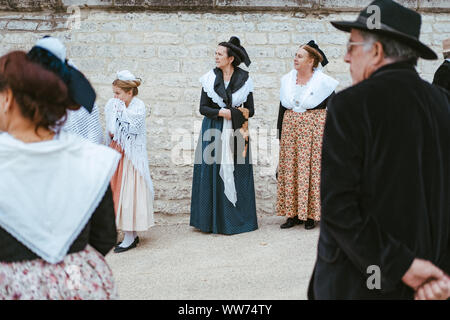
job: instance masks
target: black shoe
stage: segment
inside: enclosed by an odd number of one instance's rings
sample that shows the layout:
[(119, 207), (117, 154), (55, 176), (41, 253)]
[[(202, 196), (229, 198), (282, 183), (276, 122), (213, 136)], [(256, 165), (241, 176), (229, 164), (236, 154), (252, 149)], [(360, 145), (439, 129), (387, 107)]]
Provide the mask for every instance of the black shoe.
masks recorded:
[(124, 252), (136, 247), (138, 242), (139, 242), (139, 237), (136, 237), (132, 244), (130, 246), (126, 247), (124, 247), (116, 246), (114, 250), (115, 253), (119, 253)]
[(286, 222), (279, 227), (283, 229), (287, 228), (290, 228), (296, 225), (304, 223), (300, 220), (299, 220), (297, 216), (293, 218), (288, 218)]
[(315, 226), (315, 221), (312, 219), (308, 218), (305, 224), (305, 229), (308, 230), (313, 229)]
[[(119, 242), (114, 246), (116, 247), (120, 246), (120, 245), (123, 241)], [(136, 240), (138, 241), (135, 243), (139, 243), (139, 237), (136, 237), (135, 241)]]

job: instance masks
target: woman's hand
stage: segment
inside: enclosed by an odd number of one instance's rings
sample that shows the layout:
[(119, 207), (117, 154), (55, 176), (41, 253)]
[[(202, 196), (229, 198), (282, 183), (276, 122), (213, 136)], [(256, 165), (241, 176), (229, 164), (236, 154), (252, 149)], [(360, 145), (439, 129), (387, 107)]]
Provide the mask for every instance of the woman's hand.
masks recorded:
[(231, 111), (230, 109), (226, 109), (224, 108), (219, 111), (219, 116), (223, 117), (224, 119), (231, 120)]
[(114, 137), (114, 133), (113, 135), (110, 131), (109, 134), (109, 135), (112, 140)]

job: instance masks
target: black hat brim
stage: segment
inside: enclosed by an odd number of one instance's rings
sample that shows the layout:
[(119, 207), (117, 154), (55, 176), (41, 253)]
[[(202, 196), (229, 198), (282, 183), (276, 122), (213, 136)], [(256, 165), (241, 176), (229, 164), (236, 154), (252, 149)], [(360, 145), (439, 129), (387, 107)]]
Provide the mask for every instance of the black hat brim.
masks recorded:
[(83, 74), (74, 68), (70, 66), (68, 66), (70, 70), (70, 82), (66, 85), (68, 85), (69, 93), (74, 102), (82, 106), (91, 113), (96, 99), (96, 94), (93, 88), (89, 82)]
[(351, 32), (351, 29), (357, 29), (370, 32), (382, 34), (396, 39), (408, 45), (413, 48), (418, 52), (420, 57), (427, 60), (434, 60), (438, 59), (437, 54), (430, 48), (426, 45), (415, 38), (400, 32), (393, 30), (380, 29), (369, 29), (366, 24), (359, 21), (331, 21), (331, 24), (336, 28), (342, 31), (347, 32)]

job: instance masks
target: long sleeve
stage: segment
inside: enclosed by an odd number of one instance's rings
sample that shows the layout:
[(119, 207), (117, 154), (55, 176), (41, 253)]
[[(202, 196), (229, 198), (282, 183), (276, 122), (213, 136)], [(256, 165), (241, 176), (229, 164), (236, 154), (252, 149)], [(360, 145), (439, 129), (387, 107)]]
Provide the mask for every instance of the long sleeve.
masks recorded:
[(244, 107), (248, 109), (249, 111), (249, 118), (253, 117), (255, 111), (254, 110), (254, 103), (253, 94), (254, 93), (250, 92), (245, 103), (244, 102)]
[(202, 89), (201, 95), (200, 106), (200, 114), (204, 115), (205, 116), (214, 120), (218, 120), (219, 116), (218, 116), (220, 109), (218, 108), (214, 108), (213, 106), (214, 104), (211, 98), (209, 98), (206, 92)]
[(104, 256), (114, 247), (117, 239), (117, 233), (116, 229), (114, 207), (111, 188), (109, 186), (101, 202), (93, 214), (90, 221), (89, 244)]
[(278, 115), (277, 126), (277, 138), (280, 139), (281, 139), (282, 125), (285, 111), (287, 110), (289, 110), (282, 106), (281, 102), (280, 102)]
[(321, 231), (330, 235), (345, 254), (364, 276), (369, 265), (379, 265), (381, 272), (381, 284), (382, 290), (388, 290), (398, 285), (402, 277), (408, 269), (415, 257), (414, 253), (396, 239), (382, 230), (377, 220), (366, 211), (362, 210), (364, 199), (362, 184), (366, 154), (365, 147), (368, 142), (368, 136), (366, 118), (360, 108), (352, 103), (352, 99), (347, 99), (335, 97), (329, 105), (324, 133), (322, 156), (321, 187), (322, 210)]
[[(247, 120), (244, 116), (241, 111), (236, 108), (229, 108), (231, 112), (232, 122), (234, 131), (235, 130), (240, 129), (246, 120), (247, 122)], [(254, 114), (254, 107), (253, 94), (250, 92), (248, 95), (246, 102), (243, 104), (245, 108), (249, 110), (249, 118), (253, 116)]]
[(441, 87), (445, 89), (450, 90), (450, 63), (443, 63), (437, 70), (433, 78), (433, 82), (432, 83)]

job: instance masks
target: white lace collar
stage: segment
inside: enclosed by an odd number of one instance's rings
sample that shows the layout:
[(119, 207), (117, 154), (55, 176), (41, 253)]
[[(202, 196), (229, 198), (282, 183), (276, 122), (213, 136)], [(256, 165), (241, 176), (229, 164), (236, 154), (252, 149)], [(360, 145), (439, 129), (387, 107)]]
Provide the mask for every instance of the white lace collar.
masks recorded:
[[(215, 104), (219, 105), (222, 109), (226, 106), (224, 102), (222, 97), (217, 94), (214, 89), (214, 85), (216, 77), (214, 70), (210, 70), (210, 71), (202, 76), (199, 80), (201, 83), (204, 91), (207, 93), (208, 97), (212, 99)], [(232, 94), (232, 106), (235, 107), (239, 106), (243, 103), (245, 103), (250, 92), (253, 92), (254, 89), (253, 80), (249, 77), (243, 86), (238, 90)]]
[(297, 112), (303, 112), (317, 106), (333, 93), (339, 83), (337, 80), (325, 74), (319, 69), (315, 70), (312, 77), (305, 86), (300, 86), (296, 85), (297, 71), (294, 69), (281, 78), (280, 99), (281, 103), (285, 108), (293, 110)]

